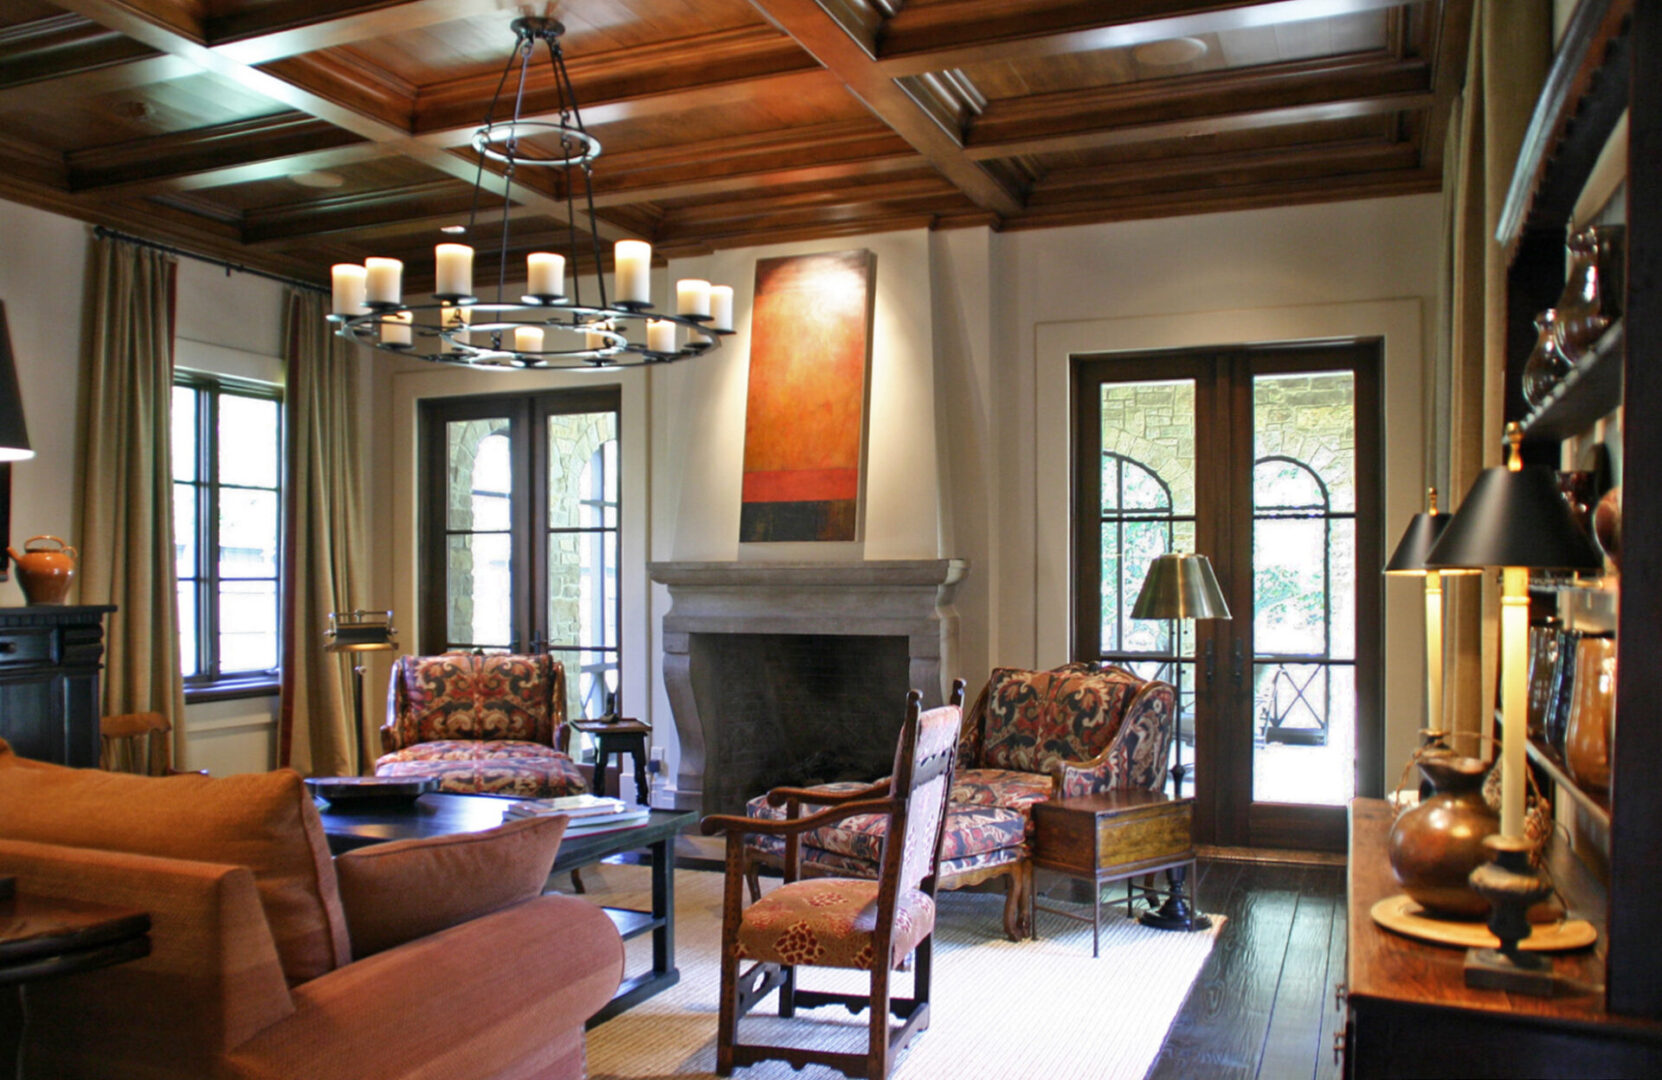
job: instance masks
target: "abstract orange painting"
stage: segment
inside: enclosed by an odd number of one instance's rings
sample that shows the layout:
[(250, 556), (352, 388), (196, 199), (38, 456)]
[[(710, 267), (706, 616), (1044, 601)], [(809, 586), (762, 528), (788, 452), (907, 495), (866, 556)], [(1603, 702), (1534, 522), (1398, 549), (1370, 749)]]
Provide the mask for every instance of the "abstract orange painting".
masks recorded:
[(764, 259), (757, 262), (747, 403), (740, 536), (742, 542), (858, 540), (874, 293), (875, 255), (867, 250), (845, 252)]

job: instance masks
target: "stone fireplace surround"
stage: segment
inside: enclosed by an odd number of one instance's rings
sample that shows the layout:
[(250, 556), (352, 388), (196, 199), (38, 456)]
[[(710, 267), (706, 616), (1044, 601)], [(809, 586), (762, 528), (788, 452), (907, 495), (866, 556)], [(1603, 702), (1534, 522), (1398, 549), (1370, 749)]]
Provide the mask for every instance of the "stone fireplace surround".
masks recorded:
[[(909, 687), (921, 690), (925, 708), (943, 702), (943, 680), (957, 673), (957, 616), (952, 597), (968, 566), (964, 560), (947, 558), (836, 563), (770, 562), (661, 562), (649, 564), (650, 579), (668, 587), (672, 605), (662, 621), (663, 676), (680, 741), (674, 807), (709, 812), (741, 812), (744, 799), (776, 784), (838, 778), (779, 772), (785, 758), (810, 768), (832, 742), (867, 749), (870, 761), (887, 762)], [(853, 727), (828, 740), (826, 725)]]

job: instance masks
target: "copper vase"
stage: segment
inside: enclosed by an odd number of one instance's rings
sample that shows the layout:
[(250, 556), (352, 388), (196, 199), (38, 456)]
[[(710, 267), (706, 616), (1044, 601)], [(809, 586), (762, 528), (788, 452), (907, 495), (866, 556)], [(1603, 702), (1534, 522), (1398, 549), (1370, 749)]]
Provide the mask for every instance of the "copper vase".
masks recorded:
[(1417, 762), (1422, 775), (1432, 786), (1433, 794), (1397, 818), (1389, 834), (1388, 852), (1394, 875), (1406, 894), (1432, 915), (1463, 920), (1483, 919), (1490, 904), (1469, 885), (1470, 872), (1490, 859), (1482, 840), (1499, 830), (1499, 818), (1482, 797), (1482, 787), (1490, 765), (1477, 759), (1458, 755), (1425, 757)]
[(1564, 756), (1569, 773), (1584, 790), (1603, 793), (1610, 789), (1610, 758), (1615, 679), (1616, 652), (1614, 639), (1606, 636), (1585, 636), (1577, 644), (1576, 681), (1565, 739)]
[[(75, 575), (77, 551), (56, 536), (40, 535), (27, 540), (23, 554), (7, 547), (7, 554), (15, 561), (18, 579), (27, 603), (31, 605), (63, 605)], [(46, 546), (49, 541), (55, 548)]]

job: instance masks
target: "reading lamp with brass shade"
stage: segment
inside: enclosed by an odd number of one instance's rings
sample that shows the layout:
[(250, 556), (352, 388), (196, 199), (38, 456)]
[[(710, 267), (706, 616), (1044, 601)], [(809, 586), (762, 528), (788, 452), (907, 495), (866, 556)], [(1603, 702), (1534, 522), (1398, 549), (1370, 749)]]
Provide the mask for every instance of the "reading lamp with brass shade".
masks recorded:
[(363, 775), (366, 766), (367, 754), (363, 722), (364, 676), (366, 670), (355, 654), (374, 651), (385, 651), (397, 648), (396, 631), (392, 625), (391, 610), (381, 611), (354, 610), (350, 612), (330, 613), (324, 636), (326, 652), (353, 654), (353, 667), (355, 687), (353, 716), (357, 755), (357, 775)]
[(1449, 574), (1471, 574), (1479, 572), (1474, 568), (1432, 568), (1426, 563), (1431, 550), (1453, 517), (1438, 512), (1438, 495), (1435, 486), (1427, 490), (1428, 510), (1415, 514), (1384, 569), (1385, 574), (1395, 576), (1421, 576), (1424, 580), (1425, 627), (1425, 645), (1427, 672), (1427, 734), (1435, 738), (1445, 734), (1443, 719), (1443, 593), (1442, 578)]
[[(1207, 556), (1190, 553), (1172, 553), (1158, 556), (1152, 561), (1131, 613), (1132, 619), (1230, 619), (1231, 615)], [(1207, 916), (1194, 912), (1185, 894), (1184, 882), (1186, 866), (1167, 870), (1168, 889), (1165, 901), (1158, 910), (1141, 912), (1138, 922), (1155, 928), (1187, 931), (1208, 929), (1212, 923)], [(1172, 769), (1175, 792), (1180, 798), (1185, 769), (1181, 760), (1181, 702), (1177, 702), (1178, 715), (1174, 717), (1177, 760)]]

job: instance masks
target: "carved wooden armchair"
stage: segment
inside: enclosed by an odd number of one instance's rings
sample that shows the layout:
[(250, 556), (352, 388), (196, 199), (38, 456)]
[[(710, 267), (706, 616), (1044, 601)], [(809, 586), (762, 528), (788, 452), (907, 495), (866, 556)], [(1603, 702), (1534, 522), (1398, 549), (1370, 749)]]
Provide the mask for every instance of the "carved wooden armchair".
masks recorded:
[[(891, 777), (880, 792), (788, 821), (713, 814), (702, 821), (704, 834), (726, 833), (726, 880), (724, 897), (717, 1072), (726, 1077), (738, 1066), (765, 1060), (785, 1060), (798, 1070), (808, 1063), (824, 1064), (854, 1077), (886, 1078), (894, 1056), (928, 1025), (936, 889), (941, 833), (962, 711), (956, 703), (920, 713), (920, 693), (911, 691)], [(868, 1048), (864, 1055), (740, 1042), (738, 1021), (773, 989), (778, 989), (780, 1017), (792, 1017), (796, 1009), (841, 1004), (853, 1012), (870, 1009)], [(801, 837), (859, 814), (885, 817), (877, 878), (801, 877)], [(777, 837), (785, 843), (784, 884), (745, 906), (746, 834)], [(797, 966), (852, 968), (871, 973), (868, 995), (810, 991), (796, 987)], [(911, 998), (892, 995), (889, 974), (909, 956), (915, 957)], [(903, 1022), (890, 1032), (890, 1013)]]
[(400, 656), (393, 664), (389, 687), (387, 719), (381, 730), (384, 754), (376, 761), (376, 776), (436, 775), (444, 792), (505, 794), (526, 797), (551, 797), (582, 793), (588, 789), (581, 771), (566, 752), (570, 734), (565, 722), (565, 678), (562, 664), (545, 654), (519, 655), (450, 653), (436, 656)]

